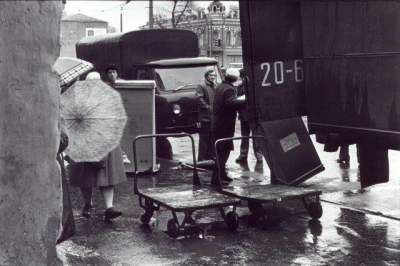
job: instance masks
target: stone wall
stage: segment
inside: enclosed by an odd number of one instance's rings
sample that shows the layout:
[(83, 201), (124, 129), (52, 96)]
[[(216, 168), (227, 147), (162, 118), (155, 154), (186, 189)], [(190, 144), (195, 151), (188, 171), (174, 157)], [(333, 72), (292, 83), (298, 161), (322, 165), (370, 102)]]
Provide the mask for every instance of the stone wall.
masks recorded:
[(56, 75), (51, 68), (59, 53), (59, 27), (62, 9), (62, 1), (0, 1), (0, 166), (0, 265), (57, 265), (55, 243), (58, 228), (61, 205), (60, 171), (56, 161), (56, 155), (58, 144), (59, 89)]

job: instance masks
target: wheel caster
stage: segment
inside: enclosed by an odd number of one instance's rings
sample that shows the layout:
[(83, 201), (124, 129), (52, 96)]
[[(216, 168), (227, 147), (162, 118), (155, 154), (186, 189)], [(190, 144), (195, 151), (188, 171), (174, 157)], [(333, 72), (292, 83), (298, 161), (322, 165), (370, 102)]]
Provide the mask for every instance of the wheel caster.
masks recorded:
[(270, 217), (268, 215), (264, 214), (264, 215), (259, 216), (256, 223), (257, 223), (257, 225), (260, 229), (264, 230), (268, 229), (268, 228), (270, 225)]
[(307, 210), (312, 219), (319, 219), (321, 216), (322, 218), (323, 210), (320, 202), (310, 202), (306, 207)]
[(169, 221), (168, 219), (167, 226), (167, 232), (170, 237), (174, 238), (178, 237), (179, 233), (178, 225), (174, 219), (170, 219)]
[(257, 216), (263, 215), (265, 212), (265, 210), (261, 203), (259, 203), (249, 202), (248, 205), (248, 209), (250, 210), (251, 214), (253, 214)]
[(150, 222), (152, 215), (150, 215), (146, 212), (147, 213), (142, 214), (140, 218), (140, 219), (142, 223), (142, 224), (146, 224), (146, 225)]
[(258, 216), (254, 214), (250, 214), (248, 217), (248, 226), (253, 227), (257, 226)]
[(225, 221), (229, 229), (229, 230), (234, 231), (238, 228), (239, 224), (239, 217), (236, 212), (231, 211), (229, 212), (228, 212), (226, 216)]

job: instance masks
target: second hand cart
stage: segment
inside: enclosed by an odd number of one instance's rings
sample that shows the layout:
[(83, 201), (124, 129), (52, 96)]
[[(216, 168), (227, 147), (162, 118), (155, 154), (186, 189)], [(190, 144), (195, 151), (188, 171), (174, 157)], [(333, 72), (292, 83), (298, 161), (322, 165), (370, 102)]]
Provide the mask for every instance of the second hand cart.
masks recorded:
[[(216, 160), (218, 171), (218, 189), (221, 193), (238, 198), (244, 201), (247, 201), (249, 210), (251, 214), (249, 217), (249, 223), (256, 224), (263, 228), (266, 228), (270, 225), (277, 223), (276, 217), (274, 216), (277, 212), (278, 203), (286, 200), (295, 199), (302, 199), (304, 205), (312, 219), (319, 219), (322, 215), (323, 212), (319, 197), (322, 192), (319, 190), (288, 185), (266, 184), (259, 184), (255, 183), (242, 186), (223, 186), (220, 179), (221, 175), (221, 171), (219, 163), (219, 158), (218, 149), (223, 142), (245, 139), (264, 139), (264, 136), (253, 136), (249, 137), (244, 137), (224, 138), (220, 139), (215, 142)], [(262, 204), (272, 204), (272, 212), (268, 212)]]
[[(239, 224), (239, 219), (236, 210), (236, 206), (240, 203), (239, 199), (220, 193), (215, 189), (202, 186), (197, 171), (195, 153), (195, 149), (193, 137), (190, 134), (182, 133), (176, 134), (167, 134), (145, 135), (137, 136), (133, 142), (134, 168), (134, 193), (138, 195), (140, 207), (144, 209), (144, 214), (142, 214), (140, 219), (143, 224), (148, 224), (153, 215), (154, 211), (158, 211), (162, 207), (171, 211), (173, 218), (167, 222), (167, 232), (170, 236), (175, 238), (180, 235), (184, 235), (190, 233), (192, 229), (198, 227), (195, 220), (191, 217), (194, 211), (214, 208), (219, 209), (222, 217), (230, 230), (236, 230)], [(162, 187), (139, 188), (138, 183), (137, 160), (138, 162), (136, 147), (137, 140), (148, 138), (157, 138), (159, 137), (188, 137), (191, 141), (193, 161), (193, 181), (192, 185), (188, 184)], [(184, 213), (183, 221), (179, 221), (177, 214), (179, 212)], [(226, 213), (224, 208), (232, 206), (232, 210)]]

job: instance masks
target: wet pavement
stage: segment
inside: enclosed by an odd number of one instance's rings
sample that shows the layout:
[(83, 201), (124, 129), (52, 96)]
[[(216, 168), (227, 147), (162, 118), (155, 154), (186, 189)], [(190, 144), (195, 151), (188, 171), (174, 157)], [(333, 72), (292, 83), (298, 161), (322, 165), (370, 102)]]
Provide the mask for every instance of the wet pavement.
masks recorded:
[[(115, 206), (124, 212), (123, 216), (115, 220), (113, 224), (104, 224), (103, 219), (104, 204), (97, 190), (95, 194), (94, 213), (89, 220), (80, 216), (81, 197), (77, 188), (71, 188), (77, 232), (74, 237), (58, 245), (58, 253), (66, 265), (400, 265), (400, 259), (400, 172), (395, 167), (400, 161), (399, 152), (390, 151), (391, 178), (389, 183), (375, 186), (364, 192), (359, 192), (358, 173), (355, 146), (350, 147), (351, 164), (349, 169), (343, 169), (336, 163), (337, 153), (322, 152), (322, 145), (315, 144), (326, 170), (305, 182), (305, 186), (322, 190), (321, 202), (324, 212), (319, 222), (311, 220), (300, 201), (294, 200), (281, 205), (286, 211), (281, 223), (263, 230), (257, 227), (248, 226), (249, 211), (245, 204), (237, 209), (240, 217), (239, 229), (235, 232), (229, 231), (216, 210), (198, 211), (193, 216), (197, 222), (203, 223), (204, 234), (197, 232), (174, 240), (165, 233), (167, 222), (172, 216), (168, 210), (162, 210), (155, 213), (149, 226), (143, 226), (140, 221), (140, 216), (144, 211), (139, 207), (137, 197), (133, 193), (133, 179), (116, 187)], [(140, 186), (144, 188), (182, 184), (191, 184), (191, 171), (183, 169), (176, 163), (162, 161), (160, 171), (153, 175), (140, 176)], [(239, 185), (248, 181), (269, 184), (269, 169), (265, 162), (263, 166), (257, 165), (250, 151), (248, 167), (235, 163), (239, 142), (236, 142), (236, 152), (232, 153), (228, 162), (230, 175), (235, 178), (234, 184)], [(190, 149), (187, 140), (176, 139), (172, 141), (176, 160), (190, 162)], [(211, 172), (200, 172), (201, 179), (207, 184)]]

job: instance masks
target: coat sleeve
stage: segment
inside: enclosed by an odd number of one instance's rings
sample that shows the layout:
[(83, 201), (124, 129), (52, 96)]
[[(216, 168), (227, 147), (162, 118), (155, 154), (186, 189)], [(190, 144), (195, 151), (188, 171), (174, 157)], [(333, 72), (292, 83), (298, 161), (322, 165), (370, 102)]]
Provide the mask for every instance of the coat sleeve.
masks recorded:
[(68, 137), (65, 132), (61, 131), (59, 147), (58, 153), (61, 153), (67, 148), (69, 141)]
[(246, 105), (246, 101), (244, 100), (239, 100), (237, 97), (236, 92), (234, 88), (230, 88), (226, 90), (224, 94), (225, 104), (228, 108), (235, 110), (239, 110), (245, 108)]
[(196, 89), (196, 94), (199, 100), (200, 104), (200, 108), (204, 110), (210, 110), (211, 108), (211, 106), (205, 101), (204, 96), (205, 98), (204, 90), (203, 86), (199, 85)]

